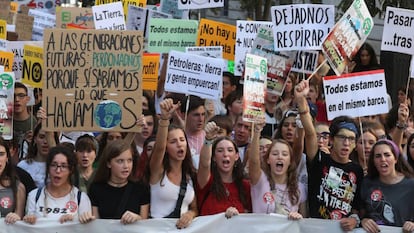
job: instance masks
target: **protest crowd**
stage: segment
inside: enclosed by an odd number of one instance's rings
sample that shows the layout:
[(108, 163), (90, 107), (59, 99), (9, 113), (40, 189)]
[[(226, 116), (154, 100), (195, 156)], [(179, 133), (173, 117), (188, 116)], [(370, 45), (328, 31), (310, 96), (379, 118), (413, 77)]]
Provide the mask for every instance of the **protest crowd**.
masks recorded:
[[(38, 79), (24, 71), (19, 73), (9, 70), (1, 53), (4, 71), (0, 72), (0, 202), (1, 220), (11, 229), (18, 226), (32, 227), (45, 219), (63, 225), (75, 222), (82, 227), (104, 219), (114, 219), (127, 226), (151, 220), (173, 219), (176, 229), (191, 229), (202, 216), (219, 215), (227, 221), (250, 214), (282, 216), (288, 222), (300, 222), (309, 219), (320, 219), (338, 222), (338, 232), (381, 232), (386, 225), (398, 232), (414, 232), (414, 143), (413, 86), (409, 77), (406, 86), (400, 88), (394, 104), (387, 91), (383, 67), (371, 45), (365, 41), (370, 31), (367, 21), (373, 23), (363, 1), (356, 1), (338, 22), (334, 22), (333, 6), (307, 4), (272, 7), (272, 22), (238, 21), (239, 28), (257, 28), (241, 36), (234, 26), (203, 19), (197, 23), (183, 19), (177, 29), (177, 19), (152, 15), (153, 19), (149, 22), (130, 19), (146, 8), (129, 5), (127, 16), (121, 3), (96, 4), (89, 21), (96, 27), (77, 28), (69, 23), (59, 22), (67, 28), (57, 26), (59, 12), (70, 12), (70, 8), (56, 8), (56, 27), (37, 31), (33, 25), (33, 39), (44, 43), (38, 44), (43, 72)], [(398, 14), (414, 17), (414, 11), (390, 8), (385, 17), (384, 38), (392, 38), (391, 27), (407, 26), (391, 19)], [(382, 47), (388, 51), (403, 52), (405, 45), (399, 42)], [(237, 44), (248, 36), (252, 38), (249, 50), (237, 50)], [(25, 67), (36, 49), (25, 45), (23, 55)], [(288, 19), (296, 12), (315, 15), (301, 20)], [(30, 9), (28, 17), (44, 14)], [(309, 26), (299, 29), (289, 24)], [(9, 43), (10, 35), (0, 43)], [(173, 34), (179, 34), (176, 42)]]

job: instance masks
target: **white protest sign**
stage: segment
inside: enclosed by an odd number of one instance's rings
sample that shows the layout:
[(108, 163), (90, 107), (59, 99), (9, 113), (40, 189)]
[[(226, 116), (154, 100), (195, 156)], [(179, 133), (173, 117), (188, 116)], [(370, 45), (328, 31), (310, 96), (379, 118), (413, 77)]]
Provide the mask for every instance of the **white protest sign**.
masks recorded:
[(246, 54), (246, 64), (244, 76), (243, 103), (243, 120), (250, 122), (260, 122), (260, 119), (265, 119), (265, 94), (266, 90), (267, 70), (267, 59), (262, 57), (250, 54)]
[(94, 6), (92, 8), (94, 19), (95, 28), (97, 29), (112, 30), (126, 30), (125, 18), (124, 13), (122, 2), (113, 2), (115, 3), (111, 3)]
[(295, 72), (308, 74), (312, 74), (317, 67), (317, 64), (319, 53), (318, 51), (297, 51), (295, 58), (295, 59), (291, 68), (291, 71)]
[(389, 111), (388, 104), (385, 78), (384, 73), (384, 69), (364, 72), (347, 74), (340, 76), (332, 76), (324, 77), (323, 81), (323, 85), (326, 103), (326, 108), (328, 119), (329, 121), (338, 116), (347, 115), (353, 117), (367, 116), (386, 113)]
[(334, 25), (335, 22), (334, 5), (310, 4), (295, 4), (293, 5), (284, 5), (271, 7), (271, 13), (275, 43), (275, 51), (294, 50), (319, 50), (324, 39), (328, 34), (330, 30)]
[(127, 17), (126, 26), (127, 30), (139, 30), (144, 32), (144, 36), (147, 37), (149, 29), (149, 21), (153, 18), (172, 18), (172, 16), (168, 14), (162, 12), (158, 12), (153, 10), (135, 6), (129, 4), (128, 9), (128, 13)]
[(178, 9), (178, 0), (161, 0), (160, 3), (159, 10), (164, 13), (170, 14), (176, 19), (189, 19), (189, 10), (182, 10)]
[(34, 18), (32, 36), (32, 40), (37, 41), (43, 41), (43, 32), (45, 28), (55, 28), (56, 22), (56, 16), (54, 15), (41, 10), (30, 9), (28, 13), (29, 16), (33, 16)]
[(165, 82), (165, 91), (195, 95), (207, 99), (219, 99), (222, 91), (222, 80), (223, 64), (221, 59), (216, 59), (175, 51), (170, 51), (167, 63), (167, 76)]
[(414, 40), (413, 42), (414, 34), (414, 11), (405, 9), (391, 7), (387, 7), (385, 16), (384, 20), (384, 24), (382, 40), (381, 45), (381, 50), (388, 51), (398, 52), (408, 54), (414, 54)]
[[(253, 21), (237, 20), (236, 25), (237, 26), (236, 30), (235, 57), (235, 67), (241, 67), (244, 65), (246, 53), (250, 52), (251, 47), (252, 48), (260, 27), (263, 26), (270, 28), (274, 25), (270, 22), (257, 21)], [(244, 72), (240, 69), (234, 69), (234, 75), (239, 76)]]
[(178, 9), (195, 9), (210, 8), (214, 8), (223, 7), (224, 5), (224, 0), (178, 0)]

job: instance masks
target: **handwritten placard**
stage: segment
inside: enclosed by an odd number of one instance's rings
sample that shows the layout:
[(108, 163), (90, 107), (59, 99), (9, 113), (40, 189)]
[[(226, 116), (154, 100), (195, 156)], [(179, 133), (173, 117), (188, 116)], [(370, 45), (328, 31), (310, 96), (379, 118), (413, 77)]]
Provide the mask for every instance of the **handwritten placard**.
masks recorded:
[(55, 26), (56, 20), (56, 16), (54, 15), (41, 10), (30, 9), (28, 15), (34, 17), (33, 28), (32, 36), (32, 40), (39, 41), (43, 41), (43, 32), (45, 28), (54, 28)]
[(120, 2), (114, 2), (116, 3), (112, 3), (95, 6), (92, 7), (92, 12), (93, 12), (95, 28), (97, 29), (112, 30), (126, 30), (125, 18), (122, 3)]
[(234, 60), (235, 51), (234, 46), (235, 48), (236, 36), (236, 26), (215, 21), (206, 19), (201, 19), (199, 27), (198, 35), (197, 40), (197, 46), (223, 46), (223, 58), (230, 60)]
[(149, 28), (148, 43), (148, 51), (154, 53), (167, 53), (171, 50), (181, 51), (185, 51), (185, 48), (191, 46), (195, 46), (197, 36), (198, 22), (194, 20), (165, 19), (151, 19)]
[(296, 54), (291, 70), (291, 71), (295, 72), (308, 74), (312, 74), (317, 67), (317, 64), (319, 53), (318, 51), (297, 51)]
[(18, 13), (16, 17), (16, 28), (15, 30), (18, 35), (18, 40), (23, 41), (30, 41), (32, 38), (32, 34), (34, 23), (34, 18), (33, 16), (25, 15), (27, 14)]
[(42, 102), (48, 116), (43, 126), (47, 130), (53, 131), (59, 129), (66, 131), (104, 131), (108, 130), (123, 131), (137, 131), (136, 121), (141, 114), (142, 81), (141, 83), (142, 64), (143, 37), (141, 32), (131, 31), (88, 30), (50, 29), (45, 31), (44, 50), (44, 60), (45, 68), (43, 72), (44, 81)]
[(133, 6), (134, 5), (129, 5), (128, 8), (128, 12), (129, 12), (127, 17), (126, 24), (127, 30), (140, 30), (144, 32), (145, 39), (146, 37), (147, 39), (149, 28), (149, 21), (153, 18), (162, 18), (166, 19), (168, 18), (172, 18), (172, 16), (171, 15), (145, 8)]

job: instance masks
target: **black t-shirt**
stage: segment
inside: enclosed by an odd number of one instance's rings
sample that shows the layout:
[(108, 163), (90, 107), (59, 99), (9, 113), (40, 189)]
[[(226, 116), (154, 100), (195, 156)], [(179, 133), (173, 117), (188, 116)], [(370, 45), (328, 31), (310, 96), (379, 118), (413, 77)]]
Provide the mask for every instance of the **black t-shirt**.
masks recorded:
[(337, 220), (346, 217), (353, 213), (350, 211), (353, 209), (360, 210), (360, 193), (363, 176), (363, 171), (361, 167), (354, 163), (350, 162), (343, 164), (335, 162), (329, 155), (319, 150), (313, 160), (309, 162), (308, 168), (309, 186), (308, 198), (309, 202), (310, 217), (315, 218), (332, 219)]
[[(98, 207), (99, 217), (102, 219), (120, 219), (123, 213), (128, 210), (137, 214), (140, 214), (140, 207), (143, 205), (149, 204), (150, 198), (149, 186), (129, 181), (127, 185), (123, 187), (113, 187), (106, 183), (92, 183), (90, 187), (89, 194), (92, 206)], [(121, 204), (121, 200), (127, 198), (126, 204), (122, 211), (118, 211), (119, 205)], [(124, 193), (127, 189), (127, 186), (131, 186), (129, 195), (125, 196)]]
[(16, 173), (20, 181), (25, 187), (26, 192), (26, 196), (27, 196), (29, 192), (36, 188), (36, 185), (33, 179), (29, 173), (23, 169), (17, 166), (15, 166)]

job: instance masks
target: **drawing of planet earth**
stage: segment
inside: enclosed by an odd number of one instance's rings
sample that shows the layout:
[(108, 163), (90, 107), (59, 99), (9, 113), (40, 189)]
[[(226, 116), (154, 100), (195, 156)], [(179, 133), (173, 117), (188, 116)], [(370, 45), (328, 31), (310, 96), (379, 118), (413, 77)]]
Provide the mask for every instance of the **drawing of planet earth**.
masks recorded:
[(94, 113), (94, 119), (96, 124), (103, 129), (109, 130), (119, 125), (121, 121), (122, 117), (122, 113), (120, 105), (116, 102), (111, 100), (107, 100), (100, 102), (96, 107)]

